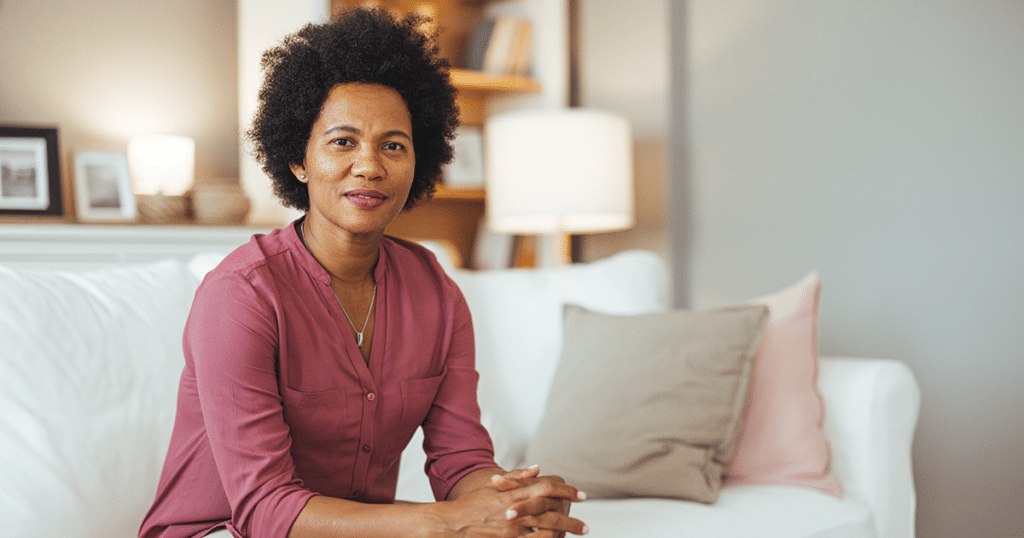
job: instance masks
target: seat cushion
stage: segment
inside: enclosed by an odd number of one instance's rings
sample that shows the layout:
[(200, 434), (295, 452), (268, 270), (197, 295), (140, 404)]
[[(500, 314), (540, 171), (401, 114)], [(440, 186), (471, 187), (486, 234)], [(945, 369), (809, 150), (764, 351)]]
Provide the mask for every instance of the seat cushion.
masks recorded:
[(591, 528), (587, 538), (616, 538), (631, 537), (656, 538), (720, 538), (724, 537), (769, 538), (871, 538), (876, 536), (868, 508), (852, 496), (840, 499), (812, 488), (781, 485), (742, 485), (724, 487), (716, 503), (710, 504), (664, 499), (588, 500), (573, 506), (571, 514), (585, 522)]

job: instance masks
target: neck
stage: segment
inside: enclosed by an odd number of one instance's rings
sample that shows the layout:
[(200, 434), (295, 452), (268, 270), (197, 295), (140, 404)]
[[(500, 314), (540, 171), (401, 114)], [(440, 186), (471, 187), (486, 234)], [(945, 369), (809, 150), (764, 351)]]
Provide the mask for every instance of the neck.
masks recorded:
[(328, 272), (336, 282), (348, 284), (357, 284), (373, 280), (373, 272), (379, 257), (379, 246), (383, 237), (382, 233), (366, 237), (357, 237), (335, 229), (329, 225), (318, 225), (316, 220), (307, 215), (300, 227), (300, 236), (309, 252)]

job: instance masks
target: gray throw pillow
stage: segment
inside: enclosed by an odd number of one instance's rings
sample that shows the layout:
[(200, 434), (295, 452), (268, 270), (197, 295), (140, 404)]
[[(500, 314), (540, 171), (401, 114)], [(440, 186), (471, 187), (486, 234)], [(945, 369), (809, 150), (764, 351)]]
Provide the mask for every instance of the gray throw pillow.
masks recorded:
[(768, 309), (760, 304), (699, 312), (675, 311), (627, 316), (603, 315), (573, 305), (565, 308), (564, 348), (541, 424), (527, 451), (527, 463), (540, 465), (542, 473), (559, 475), (594, 498), (610, 498), (648, 496), (674, 498), (710, 503), (717, 499), (725, 470), (732, 458), (743, 421), (743, 416), (754, 365), (753, 360), (768, 319)]

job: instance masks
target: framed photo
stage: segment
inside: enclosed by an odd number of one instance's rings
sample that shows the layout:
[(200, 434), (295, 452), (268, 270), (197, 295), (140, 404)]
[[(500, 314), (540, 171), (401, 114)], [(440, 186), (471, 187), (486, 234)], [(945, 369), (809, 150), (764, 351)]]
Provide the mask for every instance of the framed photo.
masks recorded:
[(136, 219), (137, 211), (134, 194), (132, 193), (126, 154), (119, 152), (97, 151), (81, 151), (75, 155), (75, 194), (77, 218), (81, 221), (129, 221)]
[(468, 126), (460, 126), (456, 132), (456, 136), (453, 141), (454, 155), (453, 161), (443, 169), (443, 183), (452, 187), (462, 187), (479, 188), (484, 186), (484, 163), (482, 130), (478, 127)]
[(39, 216), (60, 217), (64, 216), (63, 192), (60, 171), (57, 132), (56, 128), (36, 128), (0, 126), (0, 216)]

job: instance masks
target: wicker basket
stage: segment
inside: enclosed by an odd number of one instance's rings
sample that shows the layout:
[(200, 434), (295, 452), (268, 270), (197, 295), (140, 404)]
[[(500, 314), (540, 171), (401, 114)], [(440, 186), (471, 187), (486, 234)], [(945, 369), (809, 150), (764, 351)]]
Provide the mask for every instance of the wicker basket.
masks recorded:
[(235, 183), (210, 182), (195, 184), (192, 193), (192, 209), (197, 223), (207, 225), (242, 225), (250, 209), (250, 202), (239, 185)]

